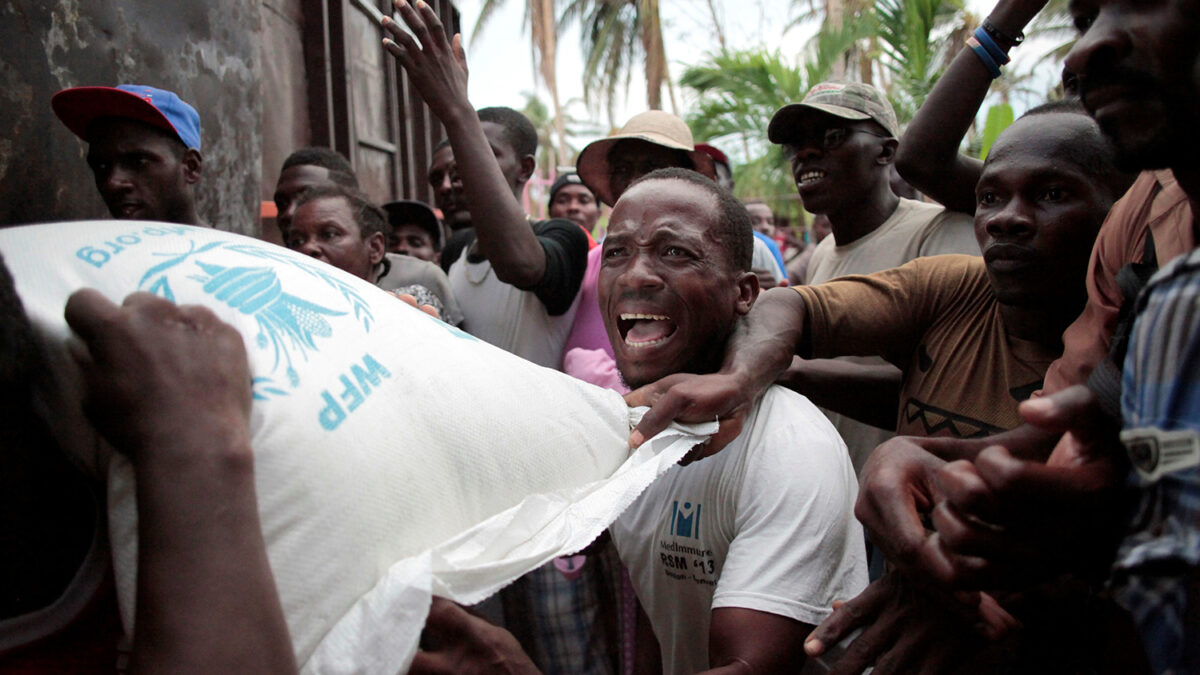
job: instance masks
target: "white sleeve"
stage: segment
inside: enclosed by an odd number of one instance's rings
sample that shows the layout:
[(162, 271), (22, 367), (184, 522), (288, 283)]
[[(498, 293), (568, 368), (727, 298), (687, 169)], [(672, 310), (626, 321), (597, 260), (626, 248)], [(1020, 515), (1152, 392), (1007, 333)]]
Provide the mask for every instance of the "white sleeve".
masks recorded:
[(774, 404), (768, 409), (766, 396), (759, 414), (774, 412), (747, 464), (736, 512), (736, 535), (732, 541), (714, 593), (712, 607), (737, 607), (768, 612), (815, 625), (830, 614), (833, 601), (850, 599), (866, 588), (867, 578), (863, 530), (852, 514), (858, 485), (845, 446), (828, 420), (810, 402), (791, 392), (776, 392)]

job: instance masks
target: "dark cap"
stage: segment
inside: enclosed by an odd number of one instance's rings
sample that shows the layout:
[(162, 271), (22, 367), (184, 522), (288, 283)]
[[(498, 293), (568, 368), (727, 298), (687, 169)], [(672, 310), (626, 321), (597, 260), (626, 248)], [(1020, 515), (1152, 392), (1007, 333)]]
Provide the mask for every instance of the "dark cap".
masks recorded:
[(564, 187), (570, 185), (578, 185), (586, 188), (591, 192), (590, 188), (587, 187), (577, 173), (573, 172), (567, 172), (559, 175), (552, 185), (549, 192), (549, 201), (552, 203), (558, 191)]
[(390, 225), (394, 228), (411, 224), (419, 226), (429, 234), (436, 250), (442, 248), (441, 226), (436, 216), (431, 208), (423, 202), (415, 200), (399, 200), (383, 204), (382, 208), (386, 211)]

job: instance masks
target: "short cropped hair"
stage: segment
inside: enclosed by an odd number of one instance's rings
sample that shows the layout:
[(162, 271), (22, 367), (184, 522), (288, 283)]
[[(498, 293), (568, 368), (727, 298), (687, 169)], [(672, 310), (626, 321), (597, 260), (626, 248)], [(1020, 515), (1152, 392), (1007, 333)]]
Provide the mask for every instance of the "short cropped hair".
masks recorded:
[(502, 135), (505, 140), (519, 157), (532, 156), (536, 154), (538, 144), (537, 131), (528, 118), (520, 112), (508, 107), (487, 107), (479, 110), (477, 114), (480, 122), (489, 122), (499, 125), (503, 130)]
[(750, 216), (744, 205), (729, 191), (705, 176), (693, 170), (676, 167), (669, 167), (653, 171), (631, 182), (630, 188), (641, 183), (656, 180), (678, 180), (699, 186), (716, 198), (719, 220), (719, 225), (715, 233), (716, 238), (724, 248), (729, 260), (737, 271), (750, 272), (753, 257), (754, 239)]
[(322, 167), (329, 171), (330, 179), (339, 184), (354, 188), (360, 187), (354, 171), (346, 157), (340, 153), (327, 147), (311, 146), (294, 151), (286, 158), (281, 169), (281, 172), (293, 166), (302, 165)]
[(304, 192), (298, 199), (296, 205), (297, 209), (310, 202), (324, 198), (341, 198), (346, 200), (357, 225), (364, 239), (374, 233), (378, 232), (386, 238), (392, 233), (392, 228), (388, 220), (386, 212), (380, 207), (371, 202), (364, 194), (357, 190), (340, 185), (329, 185), (315, 188)]
[(1132, 183), (1135, 176), (1123, 171), (1118, 167), (1115, 147), (1110, 139), (1104, 135), (1078, 98), (1067, 98), (1038, 105), (1022, 115), (1020, 119), (1055, 114), (1073, 114), (1083, 116), (1090, 121), (1091, 132), (1078, 138), (1078, 142), (1068, 148), (1065, 159), (1075, 164), (1108, 188), (1114, 200), (1122, 196)]

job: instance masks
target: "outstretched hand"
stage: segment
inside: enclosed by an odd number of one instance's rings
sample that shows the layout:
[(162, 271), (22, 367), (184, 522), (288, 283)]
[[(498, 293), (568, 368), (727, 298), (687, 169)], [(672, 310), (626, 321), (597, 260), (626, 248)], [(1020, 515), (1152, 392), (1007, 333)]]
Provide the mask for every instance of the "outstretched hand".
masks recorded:
[(437, 117), (444, 122), (452, 115), (467, 112), (474, 112), (470, 105), (467, 92), (468, 67), (460, 33), (448, 39), (443, 25), (431, 6), (422, 0), (417, 0), (415, 7), (404, 0), (395, 0), (394, 5), (404, 22), (412, 30), (411, 35), (389, 17), (382, 17), (381, 24), (390, 37), (383, 40), (384, 47), (400, 62), (418, 93)]
[(719, 373), (707, 375), (674, 374), (633, 391), (624, 397), (630, 407), (649, 406), (648, 410), (632, 433), (629, 441), (631, 448), (637, 448), (646, 440), (666, 429), (674, 421), (689, 423), (709, 422), (715, 419), (719, 420), (719, 430), (706, 444), (699, 446), (687, 455), (681, 463), (685, 464), (716, 453), (739, 435), (747, 414), (759, 392), (751, 392), (740, 377)]
[(947, 463), (921, 445), (924, 440), (910, 437), (896, 437), (881, 445), (872, 452), (862, 472), (855, 514), (868, 533), (872, 542), (881, 548), (890, 563), (916, 577), (930, 578), (939, 582), (944, 582), (936, 540), (927, 531), (924, 520), (943, 496), (935, 479), (937, 472)]
[(422, 650), (417, 653), (409, 671), (410, 675), (460, 675), (485, 674), (536, 675), (539, 671), (509, 632), (473, 615), (449, 600), (434, 597), (422, 636)]
[(96, 290), (84, 289), (73, 294), (66, 305), (65, 320), (83, 341), (73, 353), (83, 372), (88, 392), (84, 407), (99, 431), (118, 449), (130, 454), (136, 466), (146, 459), (165, 459), (171, 448), (191, 447), (183, 441), (202, 433), (200, 447), (221, 447), (207, 436), (215, 429), (246, 435), (251, 403), (251, 379), (242, 335), (203, 306), (180, 306), (148, 293), (132, 293), (119, 307)]
[(930, 588), (918, 588), (897, 571), (891, 571), (870, 585), (857, 597), (847, 602), (835, 603), (833, 612), (805, 639), (804, 650), (810, 658), (820, 656), (857, 629), (863, 629), (833, 666), (829, 675), (856, 675), (872, 665), (876, 674), (956, 672), (965, 659), (977, 653), (986, 641), (999, 638), (1018, 626), (1018, 622), (987, 594), (947, 593)]
[(934, 509), (933, 520), (951, 581), (960, 585), (997, 588), (1022, 587), (1065, 571), (1086, 571), (1089, 565), (1102, 564), (1115, 534), (1116, 491), (1125, 470), (1124, 456), (1117, 442), (1115, 423), (1103, 417), (1090, 391), (1080, 386), (1022, 404), (1020, 411), (1026, 422), (1064, 435), (1046, 463), (1016, 459), (1005, 447), (993, 446), (983, 451), (974, 462), (956, 462), (946, 466), (937, 477), (944, 500)]

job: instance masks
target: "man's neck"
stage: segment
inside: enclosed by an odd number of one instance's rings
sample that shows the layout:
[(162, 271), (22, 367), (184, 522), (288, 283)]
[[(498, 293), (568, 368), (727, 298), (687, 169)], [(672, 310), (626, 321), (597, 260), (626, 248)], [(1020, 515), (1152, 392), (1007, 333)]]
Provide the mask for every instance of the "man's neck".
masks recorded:
[(827, 213), (836, 245), (843, 246), (852, 243), (878, 229), (895, 211), (899, 203), (899, 198), (891, 191), (890, 187), (885, 184), (875, 190), (868, 200), (850, 200), (842, 210)]
[(1081, 301), (1076, 303), (1069, 303), (1072, 308), (1062, 305), (1047, 307), (1034, 307), (1000, 304), (999, 309), (1007, 334), (1012, 337), (1036, 343), (1053, 352), (1061, 352), (1063, 348), (1062, 334), (1082, 310), (1085, 303)]

